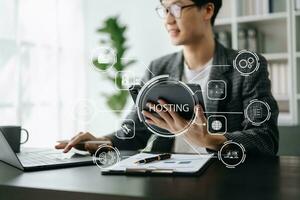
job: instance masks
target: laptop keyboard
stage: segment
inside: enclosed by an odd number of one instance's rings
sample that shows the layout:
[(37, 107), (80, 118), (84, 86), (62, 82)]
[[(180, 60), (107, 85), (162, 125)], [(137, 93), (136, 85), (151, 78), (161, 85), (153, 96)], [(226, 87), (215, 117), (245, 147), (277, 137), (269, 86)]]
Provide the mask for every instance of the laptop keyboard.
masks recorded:
[(34, 166), (53, 165), (62, 164), (78, 162), (84, 162), (91, 161), (93, 157), (84, 155), (69, 153), (65, 154), (60, 151), (50, 150), (44, 150), (44, 151), (24, 152), (18, 154), (18, 157), (23, 166)]

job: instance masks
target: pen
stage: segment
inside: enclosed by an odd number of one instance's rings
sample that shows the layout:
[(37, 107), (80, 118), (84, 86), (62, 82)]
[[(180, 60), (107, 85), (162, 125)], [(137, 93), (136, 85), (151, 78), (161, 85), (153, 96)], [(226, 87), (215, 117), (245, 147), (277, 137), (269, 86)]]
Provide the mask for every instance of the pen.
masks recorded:
[[(79, 143), (77, 144), (111, 144), (111, 142), (109, 141), (83, 141)], [(70, 140), (59, 140), (61, 141), (57, 141), (57, 143), (63, 143), (61, 144), (68, 143), (70, 142)]]
[(138, 163), (140, 164), (145, 163), (149, 163), (154, 161), (165, 160), (171, 158), (171, 154), (169, 153), (163, 153), (165, 154), (160, 154), (156, 156), (147, 158), (140, 160), (139, 160), (134, 163)]

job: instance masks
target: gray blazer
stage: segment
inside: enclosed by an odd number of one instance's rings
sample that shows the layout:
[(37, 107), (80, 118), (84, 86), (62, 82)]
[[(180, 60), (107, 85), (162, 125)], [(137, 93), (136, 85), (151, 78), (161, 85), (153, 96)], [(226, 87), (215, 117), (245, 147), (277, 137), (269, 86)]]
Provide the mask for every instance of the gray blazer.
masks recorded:
[[(209, 80), (224, 80), (227, 84), (227, 97), (221, 101), (207, 100), (205, 109), (209, 116), (215, 112), (243, 112), (249, 104), (250, 101), (256, 99), (263, 101), (269, 104), (271, 111), (271, 118), (260, 126), (255, 126), (246, 119), (244, 115), (240, 114), (230, 114), (226, 115), (227, 121), (227, 132), (224, 136), (229, 140), (242, 144), (248, 153), (268, 155), (276, 155), (278, 148), (278, 144), (279, 138), (277, 122), (278, 116), (278, 106), (271, 93), (271, 84), (268, 77), (267, 62), (265, 58), (259, 55), (260, 61), (260, 69), (250, 76), (242, 76), (233, 66), (233, 61), (238, 52), (224, 47), (220, 43), (216, 42), (216, 47), (213, 61), (213, 65), (218, 65), (218, 67), (212, 67)], [(184, 60), (182, 52), (177, 52), (152, 61), (149, 68), (153, 74), (147, 71), (143, 78), (143, 82), (146, 82), (155, 76), (160, 75), (167, 74), (176, 79), (180, 80), (183, 74)], [(144, 148), (152, 134), (138, 118), (137, 112), (132, 112), (126, 117), (135, 121), (135, 138), (128, 140), (124, 140), (118, 139), (113, 133), (109, 136), (112, 140), (113, 144), (119, 149), (124, 150), (135, 150)], [(159, 137), (153, 142), (152, 151), (171, 152), (175, 138), (165, 138)], [(120, 135), (122, 131), (118, 129)]]

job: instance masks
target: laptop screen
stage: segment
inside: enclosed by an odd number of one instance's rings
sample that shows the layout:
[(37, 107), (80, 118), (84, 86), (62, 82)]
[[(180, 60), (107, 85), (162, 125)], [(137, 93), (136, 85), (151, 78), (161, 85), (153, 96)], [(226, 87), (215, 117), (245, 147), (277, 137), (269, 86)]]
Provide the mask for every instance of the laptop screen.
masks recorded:
[(13, 151), (2, 133), (0, 129), (0, 160), (6, 163), (18, 168), (22, 170), (24, 170), (24, 169), (15, 153)]

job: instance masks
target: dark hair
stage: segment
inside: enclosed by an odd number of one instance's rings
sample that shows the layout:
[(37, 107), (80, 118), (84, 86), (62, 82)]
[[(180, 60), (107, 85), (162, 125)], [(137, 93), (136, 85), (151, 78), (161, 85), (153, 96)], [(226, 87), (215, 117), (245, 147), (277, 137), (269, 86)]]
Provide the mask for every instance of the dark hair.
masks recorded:
[[(200, 8), (201, 7), (209, 3), (213, 3), (214, 5), (214, 13), (211, 20), (211, 25), (213, 26), (215, 22), (215, 20), (219, 11), (222, 6), (222, 0), (192, 0), (196, 5), (196, 6)], [(161, 3), (164, 0), (160, 0)]]
[(214, 13), (211, 19), (211, 25), (213, 26), (215, 22), (215, 20), (219, 11), (222, 6), (222, 0), (191, 0), (199, 7), (201, 7), (209, 3), (213, 3), (214, 5)]

